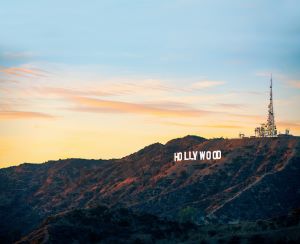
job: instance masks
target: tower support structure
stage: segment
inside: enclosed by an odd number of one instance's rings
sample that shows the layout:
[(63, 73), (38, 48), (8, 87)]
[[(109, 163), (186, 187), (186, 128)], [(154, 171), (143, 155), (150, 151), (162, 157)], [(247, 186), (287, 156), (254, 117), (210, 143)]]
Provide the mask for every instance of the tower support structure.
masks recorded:
[(273, 85), (272, 76), (271, 74), (270, 87), (270, 99), (268, 107), (268, 117), (266, 126), (267, 126), (266, 130), (267, 136), (272, 137), (278, 136), (277, 135), (277, 131), (275, 123), (274, 115), (273, 102), (273, 96), (272, 87)]
[(261, 124), (261, 126), (256, 128), (255, 129), (255, 136), (258, 137), (277, 137), (277, 132), (274, 115), (273, 100), (273, 93), (272, 88), (273, 90), (273, 83), (272, 76), (271, 74), (270, 85), (270, 95), (269, 99), (268, 112), (267, 123)]

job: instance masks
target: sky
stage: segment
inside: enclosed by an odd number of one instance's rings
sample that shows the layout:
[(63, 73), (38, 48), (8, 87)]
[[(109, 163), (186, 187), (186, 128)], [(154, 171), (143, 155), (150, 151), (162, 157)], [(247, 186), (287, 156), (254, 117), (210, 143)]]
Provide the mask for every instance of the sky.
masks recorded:
[(284, 132), (288, 127), (294, 135), (300, 135), (300, 2), (291, 0), (281, 1), (197, 1), (191, 0), (111, 1), (30, 1), (10, 0), (0, 4), (0, 167), (6, 167), (26, 162), (35, 163), (74, 157), (100, 159), (123, 157), (155, 142), (165, 143), (171, 139), (191, 134), (208, 138), (221, 137), (236, 138), (240, 132), (249, 136), (254, 134), (254, 128), (266, 121), (270, 75), (273, 74), (274, 111), (278, 130)]

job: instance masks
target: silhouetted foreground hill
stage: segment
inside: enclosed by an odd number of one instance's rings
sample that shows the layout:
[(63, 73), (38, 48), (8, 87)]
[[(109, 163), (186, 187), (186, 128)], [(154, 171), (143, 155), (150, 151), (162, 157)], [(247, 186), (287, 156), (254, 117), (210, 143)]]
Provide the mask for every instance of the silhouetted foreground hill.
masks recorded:
[[(107, 160), (94, 160), (72, 159), (52, 161), (42, 164), (25, 164), (15, 167), (0, 169), (0, 237), (4, 240), (15, 240), (37, 227), (46, 217), (77, 208), (87, 208), (101, 204), (110, 207), (122, 206), (143, 213), (148, 213), (174, 220), (184, 221), (189, 220), (199, 224), (212, 223), (223, 223), (243, 221), (253, 221), (286, 214), (293, 209), (300, 207), (300, 137), (235, 139), (207, 139), (194, 136), (188, 136), (170, 141), (164, 145), (157, 143), (149, 146), (135, 153), (121, 159)], [(174, 162), (173, 157), (174, 152), (191, 150), (222, 150), (222, 160)]]
[(214, 225), (198, 226), (191, 223), (179, 223), (160, 219), (154, 215), (133, 213), (125, 209), (119, 209), (111, 210), (106, 207), (101, 206), (96, 208), (75, 210), (47, 218), (39, 228), (17, 242), (18, 244), (35, 243), (136, 243), (256, 243), (299, 243), (300, 239), (300, 214), (299, 210), (289, 215), (263, 221), (248, 222), (232, 225)]
[(145, 214), (135, 214), (123, 208), (114, 210), (110, 210), (106, 207), (101, 206), (96, 208), (83, 210), (74, 210), (70, 212), (47, 218), (42, 226), (21, 240), (19, 243), (32, 243), (36, 242), (41, 243), (73, 243), (71, 242), (88, 243), (102, 242), (117, 243), (151, 242), (154, 240), (168, 240), (174, 243), (184, 240), (185, 235), (197, 227), (191, 223), (180, 224), (175, 222), (159, 220), (156, 216)]

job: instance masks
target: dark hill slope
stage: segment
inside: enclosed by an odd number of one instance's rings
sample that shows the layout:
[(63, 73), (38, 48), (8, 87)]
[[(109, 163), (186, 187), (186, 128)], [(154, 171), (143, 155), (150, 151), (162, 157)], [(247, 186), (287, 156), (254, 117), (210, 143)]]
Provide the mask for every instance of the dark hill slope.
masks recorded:
[(184, 241), (187, 237), (188, 232), (191, 232), (197, 228), (197, 226), (189, 223), (179, 223), (170, 221), (162, 220), (155, 216), (147, 214), (141, 214), (133, 213), (124, 208), (111, 210), (103, 206), (90, 209), (79, 209), (57, 215), (52, 217), (48, 217), (40, 227), (24, 238), (17, 243), (152, 243), (156, 240), (165, 241), (167, 240), (173, 243), (178, 243)]
[(245, 222), (233, 225), (205, 225), (199, 226), (189, 223), (179, 223), (171, 221), (159, 219), (158, 217), (148, 214), (134, 213), (125, 209), (109, 209), (103, 206), (99, 206), (91, 209), (79, 209), (49, 217), (43, 222), (41, 226), (17, 242), (18, 244), (35, 243), (141, 243), (256, 243), (299, 243), (300, 239), (300, 214), (299, 210), (288, 215), (262, 221), (250, 222)]
[[(121, 159), (111, 160), (94, 160), (72, 159), (48, 162), (43, 164), (25, 164), (0, 170), (0, 234), (4, 237), (11, 236), (18, 236), (31, 230), (46, 217), (64, 211), (76, 208), (83, 208), (103, 204), (110, 206), (124, 206), (138, 211), (145, 212), (174, 219), (184, 219), (189, 218), (198, 223), (218, 221), (225, 222), (235, 220), (252, 220), (268, 218), (278, 215), (286, 214), (292, 209), (300, 206), (300, 183), (299, 179), (300, 171), (300, 141), (299, 137), (248, 139), (213, 139), (207, 140), (200, 137), (189, 136), (173, 140), (163, 145), (158, 143), (149, 146), (135, 153)], [(208, 161), (173, 162), (173, 153), (188, 150), (222, 150), (222, 159), (217, 161), (212, 160)]]

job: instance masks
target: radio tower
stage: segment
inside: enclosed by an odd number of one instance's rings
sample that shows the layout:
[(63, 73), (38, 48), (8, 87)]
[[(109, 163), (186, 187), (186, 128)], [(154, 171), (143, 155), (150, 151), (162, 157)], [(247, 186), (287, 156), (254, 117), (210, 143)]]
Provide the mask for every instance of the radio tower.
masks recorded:
[(268, 116), (266, 128), (266, 136), (271, 137), (276, 137), (277, 135), (277, 131), (274, 118), (273, 103), (272, 86), (272, 75), (271, 73), (270, 88), (270, 102), (268, 106)]

